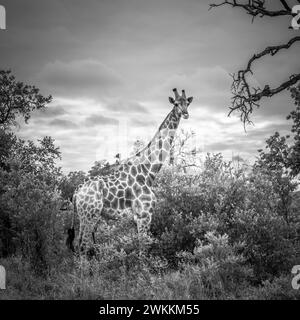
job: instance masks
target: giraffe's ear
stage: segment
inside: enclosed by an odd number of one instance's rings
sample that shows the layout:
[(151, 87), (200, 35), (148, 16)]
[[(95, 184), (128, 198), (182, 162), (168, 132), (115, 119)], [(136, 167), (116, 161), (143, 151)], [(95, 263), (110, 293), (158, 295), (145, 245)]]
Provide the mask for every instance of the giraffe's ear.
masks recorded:
[(193, 97), (189, 97), (187, 100), (189, 104), (193, 101)]
[(174, 98), (170, 97), (169, 98), (169, 102), (172, 104), (176, 103), (175, 102)]

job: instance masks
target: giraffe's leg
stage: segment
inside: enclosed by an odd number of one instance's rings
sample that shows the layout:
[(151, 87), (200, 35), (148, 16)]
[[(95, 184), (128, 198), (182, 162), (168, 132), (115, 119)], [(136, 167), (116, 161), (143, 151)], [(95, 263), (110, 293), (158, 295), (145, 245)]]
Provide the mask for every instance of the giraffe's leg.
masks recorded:
[(89, 233), (90, 226), (91, 212), (89, 204), (84, 201), (80, 199), (82, 201), (78, 201), (77, 205), (77, 209), (79, 220), (79, 224), (78, 245), (78, 249), (79, 255), (86, 255), (88, 249), (90, 244), (90, 231)]
[(93, 243), (96, 244), (95, 238), (95, 234), (96, 230), (92, 232), (92, 235)]
[(141, 254), (144, 248), (143, 241), (149, 230), (151, 220), (152, 216), (152, 208), (149, 202), (143, 203), (138, 200), (136, 200), (133, 206), (133, 211), (137, 225), (138, 234), (139, 242), (139, 248), (140, 254)]
[(142, 236), (147, 234), (149, 230), (149, 224), (151, 220), (151, 216), (150, 212), (145, 212), (145, 211), (141, 214), (143, 214), (144, 218), (137, 218), (137, 224), (138, 234)]
[[(96, 234), (99, 223), (101, 219), (99, 218), (100, 219), (96, 220), (96, 222), (93, 227), (92, 235), (93, 243), (96, 244), (95, 234)], [(102, 207), (100, 207), (99, 210), (100, 210), (99, 217), (100, 217), (102, 209)]]
[(143, 217), (138, 217), (137, 220), (137, 225), (139, 244), (139, 255), (141, 256), (144, 251), (145, 253), (145, 240), (147, 239), (146, 237), (150, 228), (151, 214), (150, 212), (143, 211), (142, 214)]
[(86, 224), (86, 219), (81, 219), (80, 222), (80, 226), (78, 240), (78, 249), (80, 254), (84, 254), (86, 251), (88, 243), (88, 238)]
[(99, 223), (101, 219), (101, 214), (103, 207), (103, 197), (102, 193), (97, 195), (97, 201), (95, 201), (92, 212), (91, 219), (89, 226), (89, 234), (91, 242), (90, 243), (90, 247), (89, 251), (91, 256), (95, 255), (96, 253), (95, 246), (96, 242), (96, 238), (95, 236), (97, 229)]
[(83, 209), (80, 218), (80, 226), (78, 242), (79, 248), (79, 252), (86, 255), (91, 256), (95, 254), (94, 244), (96, 243), (95, 238), (95, 233), (97, 229), (97, 225), (100, 219), (101, 213), (103, 206), (102, 192), (97, 194), (93, 200), (89, 203), (85, 204), (84, 211)]
[(83, 224), (80, 230), (79, 235), (79, 249), (80, 253), (86, 255), (90, 257), (94, 255), (95, 254), (94, 245), (96, 243), (95, 238), (95, 231), (93, 227), (94, 223), (89, 222), (87, 225), (87, 223)]

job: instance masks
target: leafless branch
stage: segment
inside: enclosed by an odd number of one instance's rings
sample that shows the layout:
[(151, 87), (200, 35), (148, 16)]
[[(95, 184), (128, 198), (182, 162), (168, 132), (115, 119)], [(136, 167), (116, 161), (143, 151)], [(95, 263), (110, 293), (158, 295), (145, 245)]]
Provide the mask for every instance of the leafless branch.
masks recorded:
[(247, 0), (249, 1), (243, 3), (242, 1), (234, 0), (226, 0), (218, 4), (211, 4), (209, 5), (209, 9), (222, 6), (227, 5), (234, 7), (238, 7), (244, 9), (247, 13), (248, 14), (252, 16), (253, 18), (257, 16), (261, 17), (266, 16), (272, 17), (281, 16), (293, 16), (291, 10), (286, 1), (282, 0), (280, 0), (281, 3), (284, 9), (280, 10), (273, 10), (266, 8), (265, 4), (265, 0)]
[[(300, 79), (300, 73), (291, 75), (289, 79), (279, 85), (278, 87), (272, 88), (268, 85), (263, 88), (254, 88), (250, 86), (248, 76), (253, 75), (252, 68), (253, 63), (267, 55), (273, 56), (282, 49), (289, 49), (295, 42), (300, 41), (300, 36), (296, 36), (288, 41), (286, 44), (268, 47), (261, 52), (252, 56), (244, 70), (241, 70), (236, 73), (231, 75), (233, 79), (231, 90), (233, 95), (229, 115), (235, 111), (239, 111), (241, 119), (245, 125), (250, 122), (249, 116), (252, 112), (254, 107), (259, 107), (260, 100), (264, 97), (270, 97), (288, 88), (297, 83)], [(291, 12), (291, 8), (286, 0), (277, 0), (281, 5), (281, 9), (273, 10), (266, 6), (266, 0), (226, 0), (217, 4), (210, 4), (209, 9), (226, 5), (228, 6), (241, 8), (254, 18), (257, 16), (262, 17), (267, 16), (271, 17), (282, 16), (293, 16), (297, 15)]]
[(280, 1), (282, 5), (287, 11), (291, 11), (291, 9), (285, 0), (280, 0)]
[(235, 74), (232, 75), (233, 81), (231, 89), (233, 95), (232, 100), (232, 105), (230, 108), (229, 116), (233, 111), (240, 111), (240, 117), (244, 124), (251, 122), (249, 119), (249, 117), (252, 112), (254, 107), (259, 107), (259, 102), (262, 97), (270, 97), (284, 90), (297, 83), (300, 79), (300, 73), (298, 74), (291, 75), (288, 80), (282, 83), (277, 87), (271, 89), (269, 85), (265, 85), (264, 89), (258, 88), (251, 88), (246, 77), (253, 74), (252, 67), (253, 63), (257, 60), (267, 55), (273, 56), (279, 51), (283, 49), (287, 49), (291, 47), (291, 45), (300, 40), (300, 36), (297, 36), (288, 41), (286, 44), (268, 47), (258, 54), (254, 54), (252, 58), (248, 62), (246, 69), (240, 70)]

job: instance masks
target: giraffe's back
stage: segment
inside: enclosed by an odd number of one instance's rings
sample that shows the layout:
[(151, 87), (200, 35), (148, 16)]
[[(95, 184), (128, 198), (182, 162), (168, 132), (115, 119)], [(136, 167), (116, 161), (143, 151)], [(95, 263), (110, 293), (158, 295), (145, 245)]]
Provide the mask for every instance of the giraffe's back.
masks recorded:
[[(76, 192), (76, 203), (78, 210), (78, 214), (89, 215), (91, 217), (99, 217), (116, 219), (119, 216), (129, 216), (133, 215), (133, 211), (137, 211), (148, 210), (154, 206), (154, 196), (150, 187), (150, 182), (147, 169), (144, 165), (136, 165), (131, 163), (120, 165), (117, 170), (108, 175), (98, 177), (84, 183)], [(131, 210), (137, 208), (139, 210)]]

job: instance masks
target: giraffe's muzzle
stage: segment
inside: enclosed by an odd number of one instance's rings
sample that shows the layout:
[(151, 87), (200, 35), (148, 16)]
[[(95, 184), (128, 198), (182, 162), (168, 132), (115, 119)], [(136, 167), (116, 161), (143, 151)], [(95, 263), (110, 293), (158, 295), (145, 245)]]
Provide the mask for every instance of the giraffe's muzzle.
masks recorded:
[(184, 119), (188, 119), (189, 118), (189, 114), (187, 113), (183, 113), (182, 115)]

